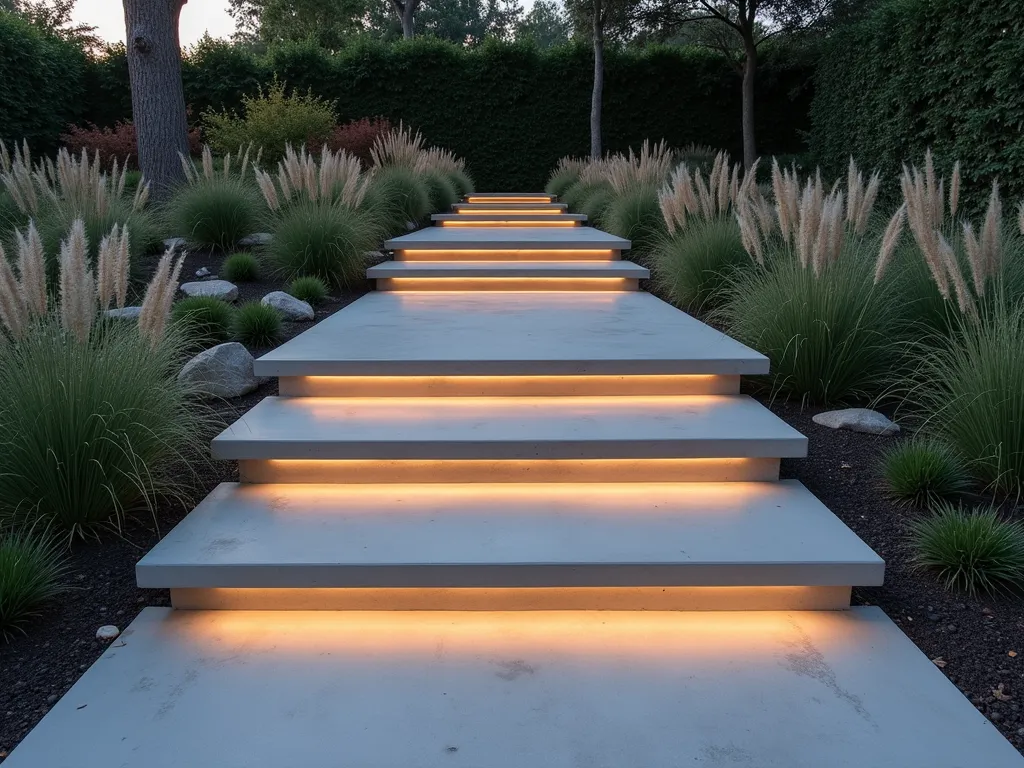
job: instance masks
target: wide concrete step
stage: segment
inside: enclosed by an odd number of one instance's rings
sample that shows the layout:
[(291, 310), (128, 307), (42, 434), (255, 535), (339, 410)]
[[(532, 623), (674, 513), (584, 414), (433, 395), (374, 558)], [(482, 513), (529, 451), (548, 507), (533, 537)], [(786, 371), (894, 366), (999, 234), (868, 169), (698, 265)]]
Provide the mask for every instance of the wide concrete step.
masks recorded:
[(497, 213), (458, 214), (449, 213), (432, 214), (431, 219), (435, 224), (443, 226), (468, 226), (477, 227), (500, 226), (550, 226), (554, 225), (567, 226), (578, 226), (587, 220), (587, 215), (578, 213), (550, 214)]
[(801, 484), (786, 480), (780, 483), (688, 484), (593, 484), (271, 485), (222, 484), (137, 564), (138, 584), (144, 588), (445, 588), (807, 586), (881, 585), (884, 562)]
[(370, 293), (258, 359), (254, 365), (257, 376), (558, 376), (743, 375), (768, 373), (769, 359), (645, 292), (592, 293)]
[(385, 241), (385, 248), (401, 252), (429, 251), (433, 252), (534, 250), (539, 251), (582, 251), (588, 254), (605, 252), (609, 257), (611, 253), (629, 249), (630, 241), (590, 227), (453, 228), (443, 227), (427, 227), (411, 233)]
[(470, 213), (499, 211), (522, 211), (558, 213), (567, 211), (567, 204), (544, 201), (501, 201), (494, 200), (486, 202), (463, 202), (457, 203), (452, 206), (453, 211), (457, 213)]
[(632, 262), (617, 260), (613, 261), (573, 261), (567, 262), (509, 261), (390, 261), (367, 269), (367, 278), (381, 280), (404, 280), (412, 278), (428, 280), (468, 281), (494, 279), (529, 279), (534, 281), (533, 285), (542, 288), (547, 280), (562, 279), (557, 285), (563, 290), (572, 290), (572, 282), (565, 279), (616, 281), (615, 288), (624, 280), (634, 281), (650, 278), (649, 270)]
[(359, 398), (267, 397), (212, 440), (213, 457), (220, 459), (334, 459), (511, 460), (773, 458), (806, 456), (807, 439), (751, 397), (736, 395), (701, 396), (405, 398)]
[(464, 201), (469, 203), (476, 202), (492, 202), (496, 201), (505, 202), (554, 202), (555, 196), (548, 193), (542, 192), (525, 193), (521, 192), (474, 192), (465, 196)]
[(769, 768), (1023, 768), (1024, 759), (877, 607), (828, 612), (700, 613), (672, 612), (567, 612), (511, 613), (183, 611), (147, 608), (54, 707), (5, 762), (5, 768), (339, 768), (451, 768), (455, 766), (530, 768), (727, 766)]

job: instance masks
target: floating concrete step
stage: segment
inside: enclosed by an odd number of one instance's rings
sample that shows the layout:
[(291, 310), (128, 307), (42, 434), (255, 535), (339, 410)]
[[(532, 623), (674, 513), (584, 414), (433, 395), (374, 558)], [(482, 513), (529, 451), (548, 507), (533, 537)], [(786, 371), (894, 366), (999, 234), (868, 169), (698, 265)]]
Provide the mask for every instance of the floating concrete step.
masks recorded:
[(590, 227), (453, 228), (445, 227), (428, 227), (384, 242), (385, 248), (396, 251), (400, 260), (419, 258), (450, 260), (457, 256), (463, 258), (472, 257), (483, 260), (506, 258), (495, 254), (517, 251), (537, 252), (536, 260), (545, 261), (562, 258), (558, 254), (585, 260), (613, 258), (631, 246), (629, 241)]
[(376, 281), (377, 290), (515, 290), (520, 291), (637, 290), (641, 279), (648, 279), (651, 273), (646, 269), (629, 261), (595, 261), (542, 262), (534, 261), (392, 261), (372, 267), (367, 271), (367, 277)]
[(877, 607), (823, 612), (688, 613), (684, 612), (288, 612), (178, 611), (147, 607), (5, 761), (4, 768), (277, 768), (398, 767), (573, 768), (577, 766), (745, 766), (771, 768), (1023, 768), (1024, 759)]
[(752, 398), (737, 395), (713, 396), (598, 397), (414, 398), (312, 398), (266, 397), (213, 440), (213, 457), (220, 459), (526, 460), (779, 458), (806, 456), (807, 439)]
[(506, 226), (579, 226), (588, 219), (585, 214), (567, 214), (482, 213), (474, 215), (443, 213), (433, 214), (431, 218), (435, 225), (469, 227)]
[(511, 193), (493, 192), (491, 193), (471, 193), (465, 196), (462, 202), (469, 203), (545, 203), (555, 202), (555, 196), (547, 193)]
[(452, 206), (453, 211), (457, 213), (473, 214), (478, 212), (509, 211), (518, 211), (562, 213), (568, 209), (564, 203), (542, 202), (500, 202), (489, 202), (457, 203)]
[(221, 485), (137, 564), (138, 585), (143, 588), (246, 588), (250, 589), (353, 588), (610, 588), (619, 608), (624, 607), (615, 587), (744, 587), (881, 585), (885, 564), (799, 482), (787, 481), (780, 483), (693, 484), (391, 485)]
[(255, 361), (256, 376), (544, 376), (743, 375), (768, 373), (769, 361), (764, 356), (644, 292), (592, 293), (380, 293), (370, 293)]

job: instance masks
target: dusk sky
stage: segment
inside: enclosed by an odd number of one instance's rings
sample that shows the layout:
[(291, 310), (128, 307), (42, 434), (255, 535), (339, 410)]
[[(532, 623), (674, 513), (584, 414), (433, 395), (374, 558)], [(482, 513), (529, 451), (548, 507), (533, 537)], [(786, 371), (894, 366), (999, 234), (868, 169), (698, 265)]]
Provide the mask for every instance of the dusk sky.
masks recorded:
[[(234, 23), (227, 11), (228, 4), (227, 0), (192, 0), (184, 5), (181, 15), (180, 32), (180, 39), (183, 46), (193, 45), (207, 30), (212, 37), (228, 37), (234, 32)], [(76, 21), (96, 26), (99, 35), (107, 41), (125, 41), (125, 28), (122, 3), (118, 0), (77, 0), (73, 15)]]

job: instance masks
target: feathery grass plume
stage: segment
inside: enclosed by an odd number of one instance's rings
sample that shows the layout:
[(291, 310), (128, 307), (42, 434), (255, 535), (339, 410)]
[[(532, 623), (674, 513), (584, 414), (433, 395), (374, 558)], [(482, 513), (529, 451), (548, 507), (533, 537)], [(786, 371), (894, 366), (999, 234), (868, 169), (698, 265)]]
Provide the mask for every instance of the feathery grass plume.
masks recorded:
[(357, 208), (362, 202), (366, 194), (372, 174), (363, 172), (359, 158), (342, 149), (336, 153), (324, 146), (319, 161), (302, 146), (297, 152), (289, 144), (285, 149), (285, 155), (278, 167), (277, 181), (280, 186), (280, 195), (275, 187), (274, 180), (267, 172), (256, 170), (257, 183), (269, 208), (274, 211), (280, 211), (283, 206), (295, 202), (294, 197), (314, 202), (321, 198), (328, 202), (339, 202), (352, 209)]
[(884, 232), (876, 265), (874, 280), (875, 285), (879, 283), (892, 259), (893, 254), (902, 234), (906, 217), (907, 204), (904, 202), (890, 220)]
[(156, 271), (147, 288), (141, 308), (138, 323), (139, 332), (142, 337), (148, 340), (152, 348), (156, 348), (162, 340), (178, 285), (178, 280), (184, 261), (184, 256), (179, 257), (176, 264), (172, 265), (174, 253), (169, 248), (161, 258)]
[(935, 203), (930, 191), (930, 184), (917, 168), (904, 166), (901, 178), (901, 185), (907, 210), (907, 220), (911, 231), (939, 291), (943, 298), (950, 298), (950, 287), (946, 267), (940, 247), (939, 238), (940, 221), (935, 222)]
[(975, 292), (980, 297), (984, 296), (987, 271), (986, 259), (981, 245), (970, 222), (963, 222), (963, 241), (972, 275)]
[(1024, 235), (1024, 201), (1018, 207), (1018, 226), (1021, 234)]
[(998, 274), (1001, 268), (1002, 250), (1001, 232), (1002, 228), (1002, 205), (999, 193), (998, 181), (994, 180), (981, 233), (981, 246), (984, 259), (986, 277)]
[(693, 182), (689, 169), (684, 163), (674, 169), (669, 180), (659, 193), (659, 203), (669, 234), (686, 228), (688, 214), (695, 214), (700, 209), (694, 189)]
[(641, 187), (660, 186), (668, 175), (671, 166), (672, 156), (665, 141), (654, 144), (645, 139), (638, 155), (630, 148), (627, 155), (613, 155), (604, 162), (604, 176), (616, 193), (621, 194)]
[(464, 159), (458, 157), (452, 152), (446, 149), (432, 147), (422, 151), (416, 161), (416, 165), (414, 169), (420, 172), (431, 170), (444, 174), (451, 174), (462, 173), (466, 171)]
[(962, 179), (961, 178), (961, 165), (958, 159), (953, 168), (949, 193), (949, 202), (950, 216), (955, 219), (958, 211), (960, 192)]
[(414, 169), (419, 156), (425, 149), (423, 136), (418, 132), (413, 133), (411, 128), (400, 123), (398, 128), (378, 136), (370, 150), (373, 165), (377, 167), (397, 166)]
[(776, 203), (776, 210), (780, 231), (785, 242), (792, 243), (797, 239), (799, 227), (799, 209), (801, 193), (799, 181), (795, 170), (781, 169), (777, 160), (773, 157), (772, 178), (773, 193)]
[(861, 236), (866, 232), (870, 220), (870, 216), (878, 195), (880, 184), (880, 174), (876, 170), (865, 184), (863, 175), (859, 170), (851, 156), (848, 172), (847, 183), (847, 195), (848, 199), (846, 221), (856, 235)]
[(76, 219), (67, 238), (61, 244), (59, 261), (60, 265), (59, 289), (60, 293), (60, 314), (63, 327), (80, 341), (85, 342), (88, 338), (96, 312), (95, 296), (96, 292), (94, 276), (87, 262), (88, 245), (83, 219)]
[(29, 316), (40, 317), (46, 314), (48, 299), (47, 295), (45, 255), (42, 243), (33, 221), (30, 220), (28, 227), (24, 234), (20, 230), (15, 231), (18, 253), (18, 266), (20, 281), (20, 288)]
[(21, 337), (28, 319), (26, 305), (17, 279), (4, 252), (0, 245), (0, 320), (13, 338), (17, 339)]
[(212, 153), (210, 149), (209, 145), (204, 145), (201, 158), (203, 175), (205, 179), (212, 179), (214, 174)]
[(11, 161), (9, 152), (4, 141), (0, 140), (0, 171), (5, 172), (9, 172), (11, 168)]
[(953, 249), (944, 236), (938, 234), (940, 254), (947, 274), (952, 282), (960, 311), (965, 314), (976, 315), (973, 298), (970, 293)]
[(114, 293), (116, 306), (121, 310), (126, 304), (130, 262), (130, 237), (128, 229), (123, 229), (119, 240), (114, 271), (115, 278)]
[(111, 231), (101, 242), (98, 253), (97, 264), (97, 296), (101, 312), (108, 309), (112, 301), (118, 301), (118, 307), (122, 309), (127, 286), (129, 265), (127, 255), (129, 248), (127, 229), (121, 230), (116, 223)]
[(735, 214), (739, 227), (744, 250), (760, 265), (764, 265), (763, 245), (754, 214), (747, 203), (743, 202), (736, 206)]

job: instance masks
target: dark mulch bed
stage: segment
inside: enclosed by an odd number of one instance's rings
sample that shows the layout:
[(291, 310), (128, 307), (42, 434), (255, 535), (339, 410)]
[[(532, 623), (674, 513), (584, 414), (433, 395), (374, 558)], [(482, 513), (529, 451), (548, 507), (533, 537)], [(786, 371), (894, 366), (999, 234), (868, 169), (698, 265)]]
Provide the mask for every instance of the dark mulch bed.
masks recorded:
[[(774, 402), (771, 409), (810, 439), (809, 459), (783, 461), (783, 476), (799, 479), (887, 561), (885, 587), (854, 590), (854, 603), (880, 606), (930, 658), (944, 663), (941, 671), (989, 718), (1018, 749), (1024, 750), (1024, 729), (1019, 702), (1024, 691), (1024, 603), (1020, 598), (969, 599), (947, 593), (931, 576), (910, 569), (906, 523), (917, 511), (888, 501), (877, 475), (878, 454), (896, 440), (828, 429), (810, 421), (815, 410)], [(120, 536), (76, 545), (69, 559), (75, 591), (30, 626), (27, 634), (0, 648), (0, 762), (103, 651), (104, 645), (94, 639), (96, 628), (107, 623), (125, 628), (143, 607), (169, 605), (167, 591), (137, 589), (133, 567), (158, 539), (150, 519), (130, 523)], [(194, 500), (198, 501), (218, 483), (238, 479), (233, 462), (203, 465)], [(244, 398), (217, 406), (222, 419), (230, 421), (266, 396), (277, 392), (275, 381)], [(176, 505), (158, 509), (160, 531), (168, 531), (190, 510)], [(268, 282), (240, 285), (241, 300), (256, 299), (281, 285)], [(358, 297), (359, 292), (337, 297), (316, 312), (318, 321)], [(197, 254), (188, 256), (189, 275), (202, 266), (219, 267), (219, 258)], [(311, 325), (303, 322), (287, 328), (289, 339)], [(1001, 685), (1005, 702), (992, 695)]]

